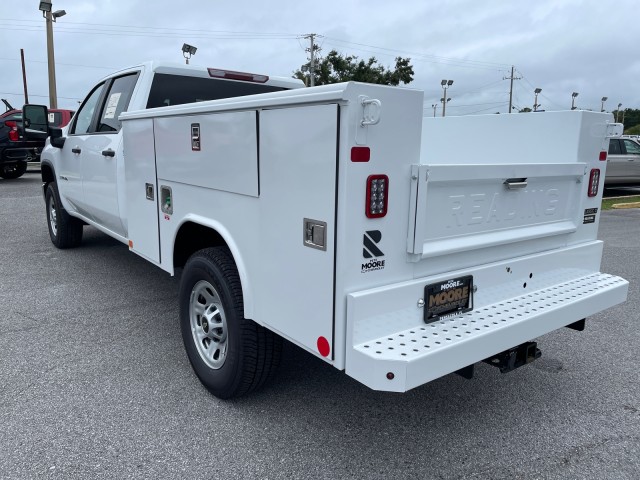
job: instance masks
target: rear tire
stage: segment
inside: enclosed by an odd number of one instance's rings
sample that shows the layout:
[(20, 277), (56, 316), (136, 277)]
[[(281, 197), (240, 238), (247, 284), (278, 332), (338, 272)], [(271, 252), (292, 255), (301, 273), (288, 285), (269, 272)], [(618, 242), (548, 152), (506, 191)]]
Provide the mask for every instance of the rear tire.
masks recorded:
[(59, 195), (56, 182), (52, 182), (47, 185), (45, 198), (47, 221), (50, 237), (53, 244), (60, 249), (65, 249), (79, 246), (82, 240), (83, 228), (83, 223), (78, 219), (70, 216), (62, 206)]
[(196, 374), (204, 386), (215, 396), (222, 399), (235, 398), (249, 393), (261, 387), (272, 375), (280, 363), (282, 348), (282, 338), (251, 320), (244, 318), (242, 290), (237, 268), (229, 250), (224, 247), (214, 247), (201, 250), (192, 255), (185, 266), (182, 276), (179, 295), (181, 331), (188, 357)]
[(14, 165), (10, 166), (5, 166), (0, 168), (0, 177), (7, 179), (15, 179), (21, 177), (26, 172), (27, 168), (27, 162), (20, 161)]

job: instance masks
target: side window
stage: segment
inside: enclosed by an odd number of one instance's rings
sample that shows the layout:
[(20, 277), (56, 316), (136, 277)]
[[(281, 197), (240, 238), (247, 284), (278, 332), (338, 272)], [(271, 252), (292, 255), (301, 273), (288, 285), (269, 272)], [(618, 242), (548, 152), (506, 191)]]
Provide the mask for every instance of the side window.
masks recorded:
[(614, 154), (616, 155), (620, 155), (621, 151), (619, 141), (618, 139), (610, 139), (608, 154), (610, 155)]
[(85, 100), (83, 104), (78, 111), (76, 115), (74, 124), (70, 133), (79, 135), (89, 133), (91, 127), (92, 119), (102, 92), (103, 91), (104, 83), (94, 89)]
[(97, 131), (102, 132), (116, 132), (120, 130), (121, 126), (118, 116), (127, 109), (130, 99), (139, 74), (131, 74), (114, 79), (110, 87), (103, 109), (102, 109)]
[(624, 143), (626, 148), (627, 154), (640, 155), (640, 145), (639, 145), (631, 140), (626, 140), (625, 138)]

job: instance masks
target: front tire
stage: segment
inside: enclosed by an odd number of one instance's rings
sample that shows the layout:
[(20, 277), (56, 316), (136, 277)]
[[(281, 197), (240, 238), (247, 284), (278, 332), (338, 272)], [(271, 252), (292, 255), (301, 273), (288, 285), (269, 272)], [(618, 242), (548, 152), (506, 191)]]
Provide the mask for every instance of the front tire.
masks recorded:
[(222, 247), (215, 247), (201, 250), (192, 255), (184, 268), (179, 292), (181, 330), (188, 357), (196, 374), (205, 387), (215, 396), (222, 399), (235, 398), (251, 392), (262, 386), (272, 375), (279, 364), (282, 350), (282, 338), (250, 320), (244, 318), (242, 290), (237, 269), (229, 249)]
[(62, 249), (71, 248), (79, 246), (82, 240), (83, 228), (83, 223), (78, 219), (70, 216), (62, 206), (59, 195), (56, 182), (52, 182), (47, 185), (45, 198), (47, 221), (50, 238), (52, 242), (57, 248)]

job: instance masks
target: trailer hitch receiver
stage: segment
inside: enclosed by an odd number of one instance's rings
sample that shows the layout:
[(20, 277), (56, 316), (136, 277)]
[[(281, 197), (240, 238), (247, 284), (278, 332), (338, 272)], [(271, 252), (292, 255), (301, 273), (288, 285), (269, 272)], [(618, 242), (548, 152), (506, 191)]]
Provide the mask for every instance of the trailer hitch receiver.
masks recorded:
[(502, 373), (506, 373), (527, 364), (541, 357), (541, 351), (537, 347), (537, 342), (525, 342), (525, 343), (497, 354), (482, 361), (488, 364), (499, 368)]

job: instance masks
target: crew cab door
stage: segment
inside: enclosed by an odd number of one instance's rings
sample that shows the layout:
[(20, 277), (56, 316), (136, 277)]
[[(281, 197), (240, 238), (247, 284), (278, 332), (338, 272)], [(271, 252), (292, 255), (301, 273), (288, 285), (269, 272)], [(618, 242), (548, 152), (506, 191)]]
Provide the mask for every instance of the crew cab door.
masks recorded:
[(106, 93), (102, 99), (100, 111), (95, 123), (95, 132), (87, 137), (82, 148), (82, 168), (84, 196), (87, 212), (98, 224), (119, 235), (126, 236), (125, 227), (121, 219), (118, 190), (121, 182), (118, 178), (123, 169), (123, 155), (121, 127), (118, 117), (127, 107), (137, 80), (138, 74), (134, 73), (111, 79), (107, 84), (105, 88)]
[(82, 183), (82, 152), (88, 139), (94, 132), (93, 123), (96, 111), (104, 94), (105, 86), (104, 82), (96, 86), (85, 99), (71, 125), (64, 146), (61, 150), (56, 170), (58, 188), (65, 208), (87, 217), (91, 217), (88, 211), (85, 201)]

